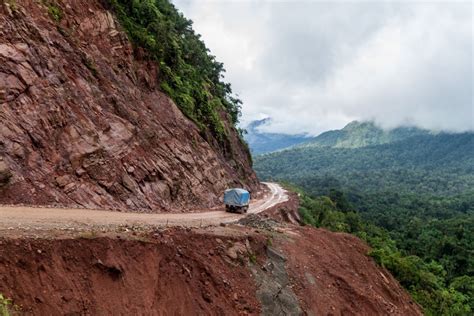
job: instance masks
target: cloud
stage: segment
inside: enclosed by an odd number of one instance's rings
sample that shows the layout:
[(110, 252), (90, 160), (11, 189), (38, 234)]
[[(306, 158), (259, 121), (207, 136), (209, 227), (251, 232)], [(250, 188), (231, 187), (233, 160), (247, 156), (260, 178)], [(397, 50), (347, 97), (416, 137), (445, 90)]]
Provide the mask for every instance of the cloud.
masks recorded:
[(405, 1), (393, 2), (245, 1), (176, 0), (175, 5), (194, 21), (194, 29), (202, 35), (206, 44), (227, 69), (226, 78), (243, 101), (243, 123), (266, 116), (272, 117), (272, 124), (265, 128), (273, 132), (317, 134), (325, 130), (339, 128), (353, 120), (372, 120), (386, 128), (408, 125), (437, 130), (458, 131), (474, 130), (473, 79), (473, 6), (471, 2), (417, 2)]

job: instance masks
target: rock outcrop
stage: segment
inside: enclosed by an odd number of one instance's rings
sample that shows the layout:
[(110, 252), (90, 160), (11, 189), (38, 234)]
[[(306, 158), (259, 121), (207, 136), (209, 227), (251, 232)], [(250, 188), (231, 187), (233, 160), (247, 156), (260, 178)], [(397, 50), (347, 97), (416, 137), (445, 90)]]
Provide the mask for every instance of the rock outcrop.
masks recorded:
[(205, 140), (198, 129), (159, 88), (159, 70), (155, 63), (138, 58), (112, 13), (105, 8), (101, 1), (71, 0), (58, 1), (53, 11), (48, 2), (24, 1), (0, 4), (0, 155), (7, 171), (0, 171), (0, 203), (53, 204), (92, 208), (124, 209), (145, 211), (180, 210), (193, 207), (209, 207), (217, 204), (224, 188), (235, 185), (257, 190), (258, 182), (252, 170), (250, 158), (234, 127), (226, 124), (229, 137), (228, 144), (221, 149), (215, 142)]
[(2, 160), (0, 160), (0, 187), (7, 185), (12, 175), (10, 170), (6, 163)]

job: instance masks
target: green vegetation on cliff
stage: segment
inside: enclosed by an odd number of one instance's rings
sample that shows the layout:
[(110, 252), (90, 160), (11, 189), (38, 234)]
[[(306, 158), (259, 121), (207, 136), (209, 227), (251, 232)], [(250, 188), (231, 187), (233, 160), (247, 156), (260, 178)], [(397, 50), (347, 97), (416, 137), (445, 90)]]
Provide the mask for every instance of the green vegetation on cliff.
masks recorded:
[(172, 98), (185, 115), (197, 123), (203, 132), (209, 131), (217, 140), (222, 141), (226, 138), (226, 130), (221, 115), (227, 113), (230, 122), (235, 126), (239, 118), (241, 101), (233, 96), (230, 84), (223, 82), (223, 75), (225, 71), (222, 63), (216, 61), (215, 56), (211, 55), (204, 43), (192, 28), (192, 21), (187, 19), (167, 0), (108, 0), (135, 47), (144, 48), (149, 58), (154, 60), (158, 63), (160, 72), (159, 77), (162, 90)]

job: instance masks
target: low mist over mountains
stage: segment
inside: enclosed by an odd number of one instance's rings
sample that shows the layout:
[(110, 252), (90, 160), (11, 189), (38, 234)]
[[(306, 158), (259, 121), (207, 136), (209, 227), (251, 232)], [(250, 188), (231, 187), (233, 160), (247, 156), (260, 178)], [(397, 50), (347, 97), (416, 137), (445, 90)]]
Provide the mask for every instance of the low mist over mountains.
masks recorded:
[(372, 190), (386, 189), (407, 192), (422, 192), (428, 194), (459, 194), (474, 187), (474, 133), (436, 133), (416, 128), (402, 127), (387, 131), (379, 128), (371, 122), (359, 122), (353, 121), (341, 130), (328, 131), (314, 138), (307, 138), (306, 141), (280, 151), (255, 157), (255, 169), (261, 178), (289, 181), (306, 187), (314, 193), (323, 193), (315, 189), (325, 182), (323, 187), (342, 188), (348, 187), (356, 189), (361, 187)]
[(244, 136), (245, 139), (249, 145), (252, 154), (256, 155), (265, 153), (272, 152), (305, 142), (310, 138), (306, 135), (293, 135), (274, 133), (267, 133), (259, 130), (264, 126), (270, 122), (270, 118), (265, 119), (259, 120), (251, 122), (246, 128), (247, 132)]
[(316, 190), (317, 187), (328, 188), (345, 188), (371, 190), (394, 190), (398, 192), (436, 194), (458, 194), (474, 187), (474, 133), (469, 133), (457, 134), (419, 135), (390, 143), (353, 148), (339, 148), (319, 146), (298, 146), (285, 150), (255, 157), (254, 167), (260, 178), (289, 181), (307, 187), (311, 191), (318, 194), (322, 192)]

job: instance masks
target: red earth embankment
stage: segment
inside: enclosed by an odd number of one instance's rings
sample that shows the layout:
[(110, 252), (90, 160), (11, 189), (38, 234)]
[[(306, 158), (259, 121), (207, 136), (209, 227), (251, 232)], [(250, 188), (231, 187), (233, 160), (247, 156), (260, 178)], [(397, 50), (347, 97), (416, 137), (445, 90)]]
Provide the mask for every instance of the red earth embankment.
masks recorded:
[(169, 229), (151, 232), (105, 233), (87, 233), (51, 238), (49, 232), (33, 237), (18, 237), (17, 231), (0, 240), (0, 293), (13, 299), (15, 304), (21, 305), (25, 314), (44, 315), (77, 314), (106, 315), (137, 314), (149, 315), (178, 314), (182, 315), (209, 314), (237, 315), (242, 314), (258, 315), (262, 312), (295, 311), (318, 315), (422, 315), (421, 310), (392, 276), (367, 256), (368, 246), (354, 236), (317, 229), (279, 223), (255, 214), (246, 226), (235, 225), (197, 229)]
[(279, 242), (279, 246), (282, 248), (288, 259), (286, 266), (296, 294), (300, 299), (303, 310), (316, 315), (422, 315), (421, 309), (411, 298), (390, 273), (376, 264), (367, 254), (370, 248), (358, 238), (350, 234), (330, 232), (324, 229), (316, 229), (309, 227), (302, 227), (291, 231), (287, 240)]
[[(259, 305), (255, 296), (256, 287), (248, 270), (241, 249), (248, 239), (244, 236), (232, 237), (193, 233), (182, 230), (170, 230), (142, 240), (123, 239), (116, 236), (67, 239), (0, 239), (0, 293), (12, 298), (17, 305), (21, 305), (25, 314), (38, 315), (167, 315), (219, 314), (233, 315), (243, 313), (259, 314)], [(256, 249), (263, 246), (261, 241), (250, 238), (248, 245)]]
[(352, 235), (296, 225), (298, 201), (296, 195), (290, 195), (290, 199), (259, 214), (251, 214), (241, 219), (237, 224), (196, 228), (151, 228), (147, 226), (120, 227), (70, 232), (48, 229), (0, 230), (0, 274), (0, 292), (22, 307), (22, 313), (30, 315), (166, 315), (170, 314), (189, 315), (201, 314), (236, 315), (246, 314), (283, 315), (422, 315), (421, 309), (388, 271), (380, 267), (367, 254), (370, 249), (363, 241)]

